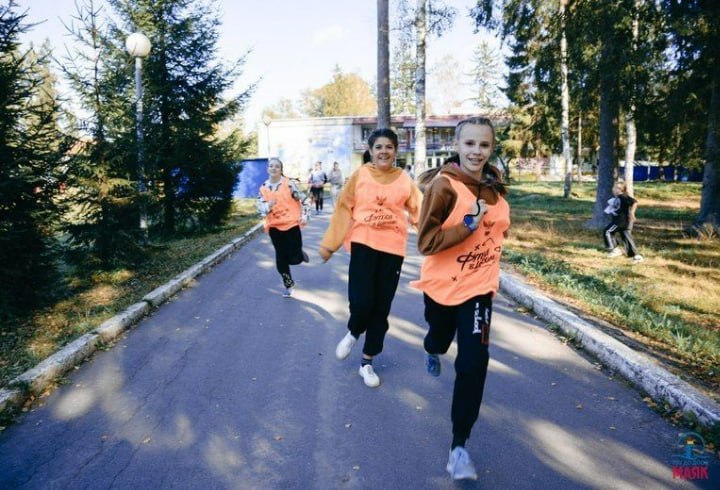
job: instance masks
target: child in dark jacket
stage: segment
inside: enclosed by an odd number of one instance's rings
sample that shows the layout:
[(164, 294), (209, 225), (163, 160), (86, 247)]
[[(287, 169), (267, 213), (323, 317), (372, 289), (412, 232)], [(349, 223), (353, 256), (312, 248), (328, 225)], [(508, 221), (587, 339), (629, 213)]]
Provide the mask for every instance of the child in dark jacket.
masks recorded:
[(604, 212), (610, 215), (612, 219), (610, 224), (603, 230), (603, 235), (607, 252), (609, 257), (615, 257), (621, 255), (622, 253), (615, 240), (614, 234), (619, 233), (624, 244), (627, 256), (632, 259), (635, 264), (643, 261), (643, 257), (637, 253), (637, 248), (635, 244), (631, 233), (634, 222), (636, 221), (635, 212), (637, 208), (637, 201), (627, 194), (625, 183), (617, 182), (613, 188), (613, 193), (614, 197), (609, 200)]

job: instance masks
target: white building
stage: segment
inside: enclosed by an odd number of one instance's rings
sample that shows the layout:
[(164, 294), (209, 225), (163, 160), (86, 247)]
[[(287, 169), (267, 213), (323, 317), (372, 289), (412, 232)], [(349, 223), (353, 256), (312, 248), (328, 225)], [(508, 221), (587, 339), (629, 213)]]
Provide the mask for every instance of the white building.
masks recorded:
[[(362, 155), (367, 148), (368, 135), (377, 127), (377, 119), (373, 117), (323, 117), (319, 118), (265, 120), (258, 126), (258, 152), (260, 157), (279, 157), (283, 162), (285, 175), (304, 181), (315, 162), (321, 161), (326, 172), (330, 170), (334, 161), (338, 162), (343, 173), (347, 178), (362, 162)], [(468, 117), (467, 115), (449, 115), (445, 116), (429, 116), (426, 121), (427, 141), (427, 168), (439, 165), (449, 155), (453, 148), (455, 126), (459, 121)], [(399, 143), (398, 165), (412, 164), (414, 156), (414, 136), (415, 118), (410, 116), (396, 116), (391, 119), (391, 127), (398, 133)], [(500, 122), (491, 116), (495, 124), (507, 124), (506, 116), (502, 114)]]

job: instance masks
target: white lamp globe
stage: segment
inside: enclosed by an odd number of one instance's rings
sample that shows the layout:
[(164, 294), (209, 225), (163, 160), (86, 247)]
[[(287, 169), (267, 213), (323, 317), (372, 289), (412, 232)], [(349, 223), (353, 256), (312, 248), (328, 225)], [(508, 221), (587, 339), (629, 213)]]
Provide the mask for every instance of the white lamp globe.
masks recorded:
[(138, 57), (142, 58), (148, 55), (151, 48), (151, 44), (149, 39), (142, 33), (136, 32), (127, 37), (126, 42), (126, 48), (129, 54), (134, 57)]

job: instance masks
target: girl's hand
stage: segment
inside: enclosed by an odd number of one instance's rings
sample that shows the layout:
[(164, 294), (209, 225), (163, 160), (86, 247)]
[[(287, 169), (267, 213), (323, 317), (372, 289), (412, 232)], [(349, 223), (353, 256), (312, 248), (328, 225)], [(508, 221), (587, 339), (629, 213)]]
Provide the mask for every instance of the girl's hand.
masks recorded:
[(323, 260), (323, 263), (327, 262), (331, 257), (333, 252), (328, 248), (321, 245), (319, 249), (319, 253)]
[(487, 212), (488, 208), (486, 202), (482, 199), (477, 199), (475, 203), (472, 206), (468, 214), (473, 216), (474, 223), (476, 227), (480, 227), (479, 226), (482, 220), (484, 214)]

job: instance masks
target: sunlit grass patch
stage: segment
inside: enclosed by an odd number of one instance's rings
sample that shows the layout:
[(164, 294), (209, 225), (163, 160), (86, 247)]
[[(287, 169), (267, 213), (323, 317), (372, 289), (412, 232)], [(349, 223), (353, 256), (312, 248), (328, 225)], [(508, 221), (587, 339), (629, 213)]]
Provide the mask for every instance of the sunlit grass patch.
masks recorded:
[(694, 218), (699, 208), (700, 186), (696, 184), (662, 183), (635, 183), (635, 197), (639, 200), (638, 221), (633, 232), (640, 252), (647, 260), (634, 266), (627, 257), (607, 258), (600, 231), (585, 229), (585, 223), (591, 218), (595, 192), (595, 183), (573, 185), (574, 199), (562, 199), (562, 183), (525, 183), (509, 186), (512, 224), (510, 237), (506, 244), (505, 260), (542, 287), (593, 314), (645, 337), (648, 347), (672, 358), (675, 363), (692, 367), (694, 374), (711, 383), (716, 388), (720, 387), (720, 286), (720, 240), (689, 238), (682, 233)]

